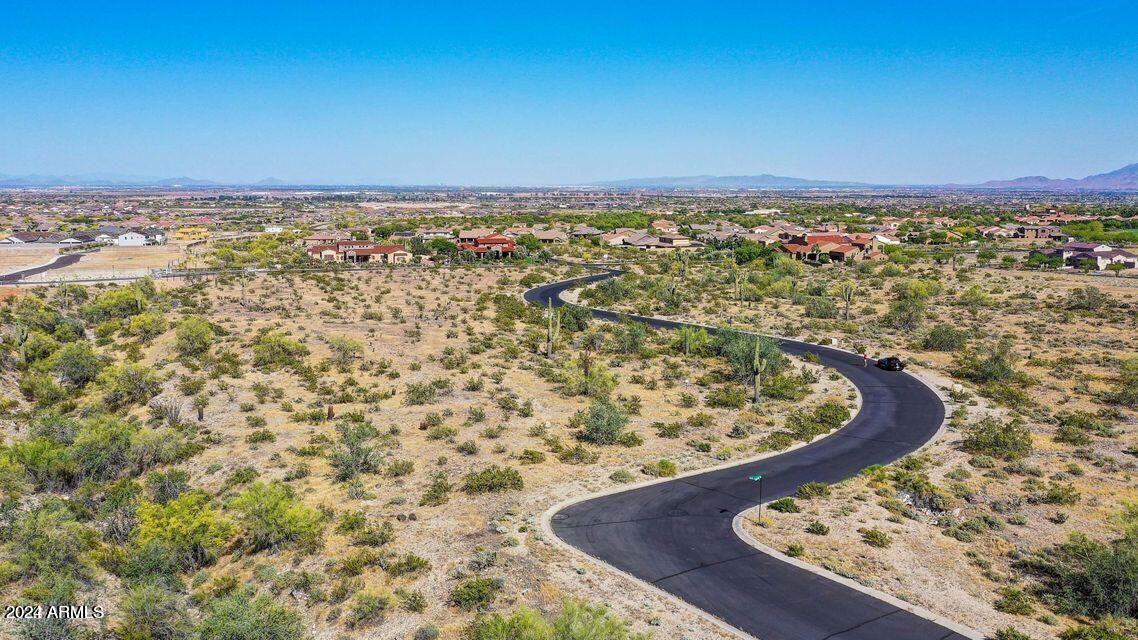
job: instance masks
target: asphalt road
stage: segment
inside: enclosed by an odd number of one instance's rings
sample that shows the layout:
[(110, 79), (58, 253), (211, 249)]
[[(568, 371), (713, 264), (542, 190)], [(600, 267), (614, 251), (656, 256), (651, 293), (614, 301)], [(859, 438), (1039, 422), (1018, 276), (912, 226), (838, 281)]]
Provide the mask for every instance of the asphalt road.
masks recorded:
[(49, 264), (10, 273), (4, 275), (0, 275), (0, 284), (16, 282), (26, 277), (71, 265), (77, 262), (81, 259), (83, 254), (67, 254), (59, 257), (53, 262)]
[[(862, 357), (834, 349), (784, 339), (780, 345), (785, 352), (798, 355), (813, 351), (825, 366), (832, 367), (851, 380), (863, 397), (862, 409), (844, 428), (814, 443), (771, 458), (595, 498), (566, 507), (551, 518), (554, 532), (563, 542), (670, 593), (761, 640), (962, 640), (967, 637), (871, 596), (761, 552), (736, 536), (731, 525), (736, 515), (758, 504), (757, 487), (748, 476), (763, 474), (763, 502), (794, 494), (799, 485), (814, 481), (836, 483), (872, 465), (888, 463), (918, 449), (936, 435), (945, 417), (944, 404), (931, 389), (911, 375), (863, 366)], [(561, 306), (559, 294), (580, 279), (544, 285), (526, 292), (525, 299), (536, 304)], [(630, 317), (660, 329), (678, 328), (682, 323), (595, 310), (594, 316), (615, 321)], [(615, 276), (618, 271), (609, 271), (582, 278), (590, 282)]]

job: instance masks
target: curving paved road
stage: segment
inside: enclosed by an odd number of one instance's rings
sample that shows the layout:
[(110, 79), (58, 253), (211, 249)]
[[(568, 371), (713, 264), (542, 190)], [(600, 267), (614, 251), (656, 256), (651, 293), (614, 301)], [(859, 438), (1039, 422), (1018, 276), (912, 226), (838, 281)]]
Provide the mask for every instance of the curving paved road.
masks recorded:
[(51, 262), (47, 264), (35, 267), (0, 275), (0, 284), (17, 282), (28, 276), (34, 275), (56, 269), (68, 266), (77, 262), (82, 258), (83, 254), (68, 254), (58, 256)]
[[(936, 436), (945, 416), (943, 401), (927, 386), (908, 374), (864, 367), (860, 356), (834, 349), (784, 339), (780, 345), (785, 352), (797, 355), (810, 351), (852, 381), (863, 397), (862, 409), (847, 426), (820, 441), (774, 457), (587, 500), (566, 507), (552, 517), (552, 528), (560, 539), (586, 553), (670, 593), (761, 640), (962, 640), (968, 637), (884, 601), (761, 552), (735, 536), (733, 518), (757, 504), (756, 485), (747, 477), (760, 473), (764, 476), (764, 501), (794, 494), (798, 486), (811, 481), (836, 483), (873, 464), (889, 463), (917, 449)], [(525, 293), (525, 299), (535, 304), (561, 306), (560, 293), (581, 281), (592, 282), (620, 275), (619, 271), (609, 270), (582, 278), (540, 286)], [(684, 323), (594, 310), (595, 317), (614, 321), (631, 317), (657, 328), (673, 329)]]

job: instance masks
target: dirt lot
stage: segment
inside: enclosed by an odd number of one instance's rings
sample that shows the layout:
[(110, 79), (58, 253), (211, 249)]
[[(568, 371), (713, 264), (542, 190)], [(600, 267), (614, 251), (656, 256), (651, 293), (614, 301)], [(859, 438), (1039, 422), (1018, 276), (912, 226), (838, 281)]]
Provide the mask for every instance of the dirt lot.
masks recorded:
[(183, 266), (192, 263), (195, 257), (187, 251), (185, 244), (172, 242), (164, 245), (137, 247), (127, 247), (109, 246), (83, 256), (79, 262), (59, 269), (54, 269), (31, 277), (26, 280), (46, 282), (59, 279), (80, 278), (104, 278), (117, 276), (128, 277), (139, 277), (148, 275), (152, 269)]
[(58, 249), (54, 247), (7, 245), (0, 245), (0, 275), (38, 266), (50, 261), (58, 253)]

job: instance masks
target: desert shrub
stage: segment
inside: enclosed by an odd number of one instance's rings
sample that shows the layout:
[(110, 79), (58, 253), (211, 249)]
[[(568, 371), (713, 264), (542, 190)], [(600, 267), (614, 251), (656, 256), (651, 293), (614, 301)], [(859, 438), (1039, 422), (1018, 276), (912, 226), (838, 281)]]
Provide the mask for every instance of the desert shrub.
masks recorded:
[(561, 308), (561, 325), (562, 329), (572, 332), (579, 332), (587, 329), (592, 318), (592, 313), (588, 309), (575, 305), (567, 305)]
[(994, 608), (998, 611), (1009, 614), (1025, 616), (1034, 613), (1035, 609), (1030, 597), (1024, 590), (1016, 587), (1008, 586), (1000, 590), (1000, 597), (994, 604)]
[(898, 469), (892, 473), (891, 479), (895, 489), (912, 504), (917, 507), (938, 511), (944, 511), (951, 508), (953, 501), (952, 496), (943, 489), (935, 485), (926, 474), (918, 470)]
[(368, 442), (378, 434), (371, 422), (350, 420), (342, 420), (337, 426), (340, 436), (337, 445), (328, 453), (328, 459), (335, 472), (336, 480), (347, 481), (353, 479), (362, 473), (377, 473), (381, 465), (379, 451)]
[(647, 475), (654, 477), (674, 477), (677, 473), (677, 468), (675, 464), (669, 460), (661, 459), (663, 460), (647, 462), (642, 465), (642, 472)]
[(309, 354), (309, 349), (303, 343), (287, 336), (282, 332), (274, 330), (260, 332), (252, 342), (253, 365), (271, 371), (286, 367), (295, 367), (303, 364), (303, 358)]
[(934, 351), (956, 351), (961, 349), (966, 345), (969, 335), (967, 331), (947, 324), (938, 324), (931, 329), (922, 340), (921, 345), (923, 349)]
[(569, 396), (588, 396), (595, 399), (607, 398), (615, 388), (617, 383), (615, 377), (604, 364), (594, 361), (590, 355), (583, 353), (577, 358), (566, 363), (560, 372), (561, 388), (562, 393)]
[(1131, 620), (1116, 618), (1106, 618), (1087, 625), (1081, 625), (1067, 629), (1059, 634), (1059, 640), (1131, 640), (1138, 635), (1138, 624)]
[(809, 523), (806, 528), (806, 532), (816, 535), (828, 535), (830, 531), (829, 527), (823, 523), (817, 520), (814, 520)]
[(504, 584), (503, 580), (499, 578), (480, 577), (466, 580), (456, 586), (452, 591), (449, 599), (452, 604), (466, 611), (471, 611), (484, 608), (493, 603)]
[(74, 470), (78, 478), (100, 481), (117, 477), (126, 471), (131, 461), (131, 453), (132, 441), (138, 431), (138, 427), (133, 423), (111, 416), (99, 416), (83, 421), (69, 450), (69, 455), (74, 463)]
[(429, 404), (434, 402), (437, 392), (437, 388), (428, 383), (411, 383), (407, 385), (403, 398), (403, 404), (410, 406), (416, 406)]
[(616, 444), (628, 423), (628, 415), (614, 404), (607, 401), (593, 401), (585, 412), (578, 414), (574, 420), (581, 427), (578, 436), (582, 440), (596, 444)]
[(277, 438), (276, 434), (270, 430), (266, 429), (259, 429), (247, 434), (245, 440), (249, 444), (255, 444), (269, 442), (275, 442)]
[(747, 391), (742, 386), (736, 385), (726, 385), (711, 390), (706, 397), (706, 404), (711, 407), (731, 409), (740, 409), (747, 405), (748, 399)]
[(9, 555), (16, 568), (10, 572), (16, 576), (31, 578), (40, 576), (83, 577), (88, 570), (83, 556), (98, 544), (98, 535), (95, 530), (80, 524), (65, 502), (54, 499), (49, 499), (40, 505), (17, 515), (6, 533)]
[(385, 521), (379, 524), (370, 523), (365, 520), (364, 524), (353, 530), (350, 537), (351, 544), (358, 546), (375, 547), (383, 546), (394, 541), (395, 537), (394, 525), (389, 521)]
[(206, 320), (199, 316), (187, 316), (175, 326), (175, 350), (183, 356), (196, 356), (204, 354), (209, 348), (214, 339), (214, 331), (212, 325)]
[(199, 640), (273, 640), (302, 640), (307, 636), (301, 617), (294, 611), (278, 604), (267, 596), (251, 597), (240, 592), (212, 600), (207, 606), (206, 614), (196, 629)]
[(568, 464), (578, 465), (583, 464), (594, 464), (599, 458), (599, 453), (586, 447), (582, 443), (578, 443), (571, 447), (562, 449), (557, 455), (559, 461)]
[(545, 461), (546, 456), (543, 452), (531, 449), (524, 449), (518, 456), (520, 464), (537, 464)]
[(81, 307), (80, 312), (90, 322), (97, 323), (112, 319), (126, 319), (143, 312), (146, 308), (149, 301), (155, 297), (156, 293), (153, 281), (147, 279), (105, 291), (92, 300)]
[(249, 545), (253, 550), (274, 549), (287, 545), (295, 545), (311, 548), (319, 542), (323, 529), (323, 518), (319, 512), (305, 505), (297, 499), (291, 487), (277, 482), (267, 484), (256, 481), (230, 504), (239, 515), (239, 521), (243, 526)]
[(1088, 311), (1097, 311), (1114, 305), (1114, 301), (1108, 294), (1104, 293), (1096, 287), (1090, 286), (1074, 288), (1068, 295), (1065, 302), (1065, 307), (1071, 310)]
[(822, 497), (829, 497), (831, 494), (831, 489), (828, 484), (820, 482), (810, 482), (799, 486), (796, 492), (796, 496), (801, 499), (810, 499)]
[(491, 492), (496, 493), (511, 490), (521, 490), (524, 485), (523, 478), (517, 470), (507, 467), (500, 467), (496, 464), (476, 472), (469, 473), (464, 478), (463, 488), (467, 493), (478, 494)]
[(810, 296), (806, 300), (804, 313), (805, 317), (825, 319), (832, 319), (838, 317), (838, 307), (832, 299), (820, 296)]
[(189, 489), (189, 474), (184, 469), (171, 469), (165, 472), (154, 471), (147, 476), (146, 483), (154, 502), (164, 504), (179, 497)]
[(802, 376), (781, 373), (773, 376), (766, 376), (761, 379), (761, 398), (792, 401), (796, 402), (805, 398), (809, 393), (809, 385)]
[(440, 474), (435, 476), (420, 500), (419, 506), (438, 506), (446, 503), (449, 499), (449, 494), (451, 490), (451, 485), (444, 475)]
[(397, 577), (430, 570), (431, 564), (429, 560), (413, 553), (407, 553), (387, 565), (385, 569), (390, 576)]
[(1030, 378), (1015, 368), (1018, 357), (1012, 350), (1012, 342), (1007, 339), (1002, 339), (989, 349), (982, 352), (967, 354), (959, 360), (953, 372), (960, 377), (980, 384), (991, 383), (1016, 384), (1025, 384), (1030, 382)]
[(146, 582), (133, 586), (121, 603), (121, 624), (117, 636), (123, 640), (183, 640), (191, 637), (193, 629), (186, 612), (187, 606), (182, 597), (154, 582)]
[(1027, 456), (1032, 451), (1032, 440), (1030, 430), (1021, 419), (1016, 418), (1008, 422), (1002, 422), (995, 417), (989, 416), (978, 422), (965, 428), (961, 447), (967, 452), (1012, 460), (1016, 460)]
[(470, 626), (467, 633), (468, 640), (647, 640), (647, 636), (629, 633), (627, 622), (615, 616), (604, 605), (592, 605), (581, 601), (569, 600), (564, 603), (561, 612), (556, 616), (548, 620), (535, 610), (523, 606), (507, 617), (497, 613), (479, 617)]
[(97, 380), (104, 393), (104, 401), (112, 408), (124, 408), (132, 404), (144, 404), (160, 392), (160, 383), (154, 371), (147, 367), (128, 363), (108, 366), (99, 373)]
[(990, 640), (1032, 640), (1031, 637), (1009, 626), (999, 629), (993, 633)]
[(872, 528), (861, 531), (864, 543), (874, 547), (883, 548), (889, 547), (892, 542), (891, 537), (885, 532), (877, 528)]
[(382, 621), (391, 609), (393, 604), (389, 595), (370, 592), (364, 592), (356, 595), (350, 605), (345, 619), (346, 625), (349, 629), (355, 629), (372, 625)]
[(1123, 362), (1119, 370), (1111, 390), (1104, 394), (1103, 398), (1106, 402), (1131, 407), (1138, 407), (1138, 358), (1131, 358)]
[(44, 367), (55, 375), (63, 382), (75, 388), (80, 388), (95, 380), (103, 368), (103, 362), (87, 341), (66, 344), (54, 352), (44, 362)]
[(828, 400), (812, 409), (798, 409), (791, 412), (786, 419), (786, 427), (794, 437), (800, 440), (809, 440), (840, 427), (849, 417), (849, 411), (844, 403), (834, 400)]
[(182, 569), (191, 569), (208, 565), (218, 556), (232, 535), (233, 527), (218, 511), (211, 506), (209, 495), (199, 491), (190, 491), (164, 504), (144, 502), (138, 506), (137, 513), (138, 524), (135, 530), (133, 543), (137, 550), (161, 550), (162, 554), (171, 557)]
[(800, 513), (800, 508), (792, 497), (784, 497), (773, 501), (768, 506), (771, 510), (784, 513)]
[(143, 342), (149, 342), (166, 331), (168, 324), (164, 316), (159, 313), (147, 312), (134, 316), (129, 323), (129, 332)]
[(384, 472), (386, 476), (393, 478), (403, 477), (411, 474), (414, 470), (414, 461), (406, 459), (394, 459), (389, 461)]

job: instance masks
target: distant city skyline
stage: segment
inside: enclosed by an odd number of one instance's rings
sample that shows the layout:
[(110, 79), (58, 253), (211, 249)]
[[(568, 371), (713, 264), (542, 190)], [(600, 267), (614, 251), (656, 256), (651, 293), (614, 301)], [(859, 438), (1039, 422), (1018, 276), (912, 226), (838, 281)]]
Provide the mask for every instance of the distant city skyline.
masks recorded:
[(648, 176), (766, 175), (876, 184), (970, 183), (1032, 175), (1073, 179), (1138, 162), (1138, 75), (1138, 2), (1108, 2), (1088, 9), (1060, 2), (956, 3), (939, 7), (888, 1), (827, 6), (794, 2), (717, 3), (710, 7), (665, 2), (641, 5), (584, 3), (549, 8), (523, 3), (459, 3), (416, 7), (370, 3), (204, 3), (181, 7), (129, 2), (61, 8), (44, 3), (7, 8), (0, 34), (0, 174), (106, 174), (207, 179), (225, 183), (254, 183), (268, 177), (299, 184), (583, 185)]

